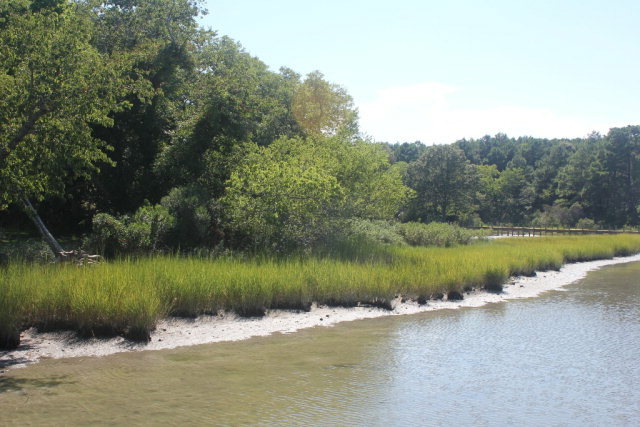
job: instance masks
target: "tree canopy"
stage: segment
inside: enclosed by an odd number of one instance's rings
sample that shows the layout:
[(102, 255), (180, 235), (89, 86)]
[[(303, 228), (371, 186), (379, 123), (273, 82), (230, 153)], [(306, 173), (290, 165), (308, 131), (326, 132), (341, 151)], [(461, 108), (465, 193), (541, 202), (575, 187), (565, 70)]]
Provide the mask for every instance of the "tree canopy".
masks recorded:
[(473, 198), (477, 180), (475, 167), (470, 164), (462, 150), (452, 145), (431, 146), (409, 167), (407, 180), (412, 189), (416, 190), (417, 196), (410, 212), (410, 216), (417, 219), (430, 220), (436, 219), (443, 222), (460, 218), (462, 214), (472, 209)]
[[(91, 124), (110, 126), (113, 122), (110, 114), (127, 106), (120, 97), (127, 84), (123, 74), (126, 64), (123, 59), (102, 54), (91, 43), (93, 28), (88, 21), (74, 11), (69, 2), (49, 2), (50, 8), (43, 2), (11, 1), (3, 7), (0, 37), (0, 207), (23, 197), (42, 198), (47, 195), (62, 193), (67, 176), (85, 174), (100, 161), (108, 162), (108, 145), (93, 135)], [(32, 8), (18, 8), (29, 4)]]
[(309, 247), (357, 222), (361, 228), (394, 220), (444, 221), (466, 224), (495, 223), (604, 227), (640, 226), (640, 126), (613, 128), (605, 135), (595, 134), (573, 139), (512, 138), (504, 134), (457, 141), (453, 144), (429, 147), (417, 141), (392, 144), (365, 140), (359, 132), (357, 107), (345, 89), (316, 71), (303, 76), (286, 67), (275, 72), (230, 38), (199, 27), (198, 19), (205, 11), (200, 0), (6, 0), (0, 3), (0, 223), (19, 227), (23, 208), (33, 217), (37, 209), (57, 227), (75, 234), (91, 230), (104, 242), (117, 235), (119, 249), (166, 246), (174, 249), (267, 247), (281, 249)]
[(267, 147), (250, 146), (248, 152), (233, 171), (227, 185), (225, 195), (222, 200), (232, 227), (252, 239), (254, 245), (272, 247), (308, 246), (334, 233), (335, 229), (344, 225), (344, 221), (352, 218), (391, 219), (411, 195), (411, 191), (403, 185), (400, 170), (390, 165), (383, 150), (378, 146), (362, 141), (351, 143), (335, 137), (314, 139), (280, 139)]

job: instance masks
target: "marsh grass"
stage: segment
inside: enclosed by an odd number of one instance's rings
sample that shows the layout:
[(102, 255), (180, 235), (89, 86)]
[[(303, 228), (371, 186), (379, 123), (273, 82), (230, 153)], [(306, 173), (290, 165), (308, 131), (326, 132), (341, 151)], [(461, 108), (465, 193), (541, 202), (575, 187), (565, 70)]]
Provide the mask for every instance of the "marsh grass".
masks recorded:
[(562, 263), (606, 258), (640, 252), (640, 236), (630, 235), (609, 236), (576, 236), (493, 240), (449, 248), (378, 245), (354, 248), (342, 247), (336, 256), (297, 256), (280, 259), (262, 256), (253, 258), (223, 257), (213, 259), (169, 256), (120, 260), (82, 268), (72, 265), (45, 265), (13, 263), (0, 272), (0, 347), (11, 347), (15, 342), (16, 332), (35, 325), (42, 330), (71, 329), (83, 336), (104, 336), (121, 335), (137, 340), (146, 340), (159, 318), (170, 316), (193, 317), (205, 313), (214, 314), (221, 310), (232, 310), (244, 316), (262, 315), (267, 309), (279, 308), (308, 310), (312, 302), (338, 306), (365, 304), (386, 307), (396, 295), (425, 299), (434, 294), (473, 288), (499, 289), (511, 275), (531, 275), (537, 270), (559, 269)]

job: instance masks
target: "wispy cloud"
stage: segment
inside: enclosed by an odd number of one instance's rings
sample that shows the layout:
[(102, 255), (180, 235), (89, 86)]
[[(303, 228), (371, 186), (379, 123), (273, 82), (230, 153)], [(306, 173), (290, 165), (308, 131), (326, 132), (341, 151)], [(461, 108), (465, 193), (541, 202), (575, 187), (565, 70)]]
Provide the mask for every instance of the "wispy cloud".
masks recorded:
[(438, 82), (427, 82), (408, 86), (394, 86), (378, 91), (373, 102), (359, 104), (361, 131), (377, 140), (390, 142), (419, 140), (427, 144), (438, 143), (449, 143), (462, 138), (477, 138), (487, 134), (492, 135), (501, 132), (515, 137), (524, 135), (540, 137), (583, 137), (594, 130), (605, 133), (608, 129), (616, 124), (595, 123), (585, 118), (564, 116), (550, 109), (532, 108), (524, 106), (509, 105), (487, 108), (459, 108), (451, 100), (453, 94), (464, 95), (464, 89)]

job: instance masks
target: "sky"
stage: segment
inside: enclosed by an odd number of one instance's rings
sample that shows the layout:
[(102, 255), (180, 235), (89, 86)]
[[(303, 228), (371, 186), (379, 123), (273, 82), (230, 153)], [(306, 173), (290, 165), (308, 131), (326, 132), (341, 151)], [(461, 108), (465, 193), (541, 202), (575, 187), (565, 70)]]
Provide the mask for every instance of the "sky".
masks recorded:
[(514, 137), (527, 136), (554, 138), (584, 137), (594, 130), (605, 134), (611, 127), (640, 124), (640, 0), (535, 0), (396, 0), (392, 1), (330, 0), (308, 2), (301, 0), (206, 0), (207, 15), (201, 22), (203, 26), (239, 41), (248, 53), (259, 58), (275, 71), (284, 65), (304, 75), (315, 70), (321, 71), (330, 82), (339, 84), (349, 92), (359, 110), (361, 132), (378, 141), (397, 142), (450, 143), (462, 138), (477, 138), (502, 132)]

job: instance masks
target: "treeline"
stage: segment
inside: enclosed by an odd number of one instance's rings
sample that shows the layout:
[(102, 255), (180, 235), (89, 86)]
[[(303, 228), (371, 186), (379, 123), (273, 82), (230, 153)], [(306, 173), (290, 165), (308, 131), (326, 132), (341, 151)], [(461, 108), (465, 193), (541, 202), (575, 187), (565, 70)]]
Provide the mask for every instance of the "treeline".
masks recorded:
[(621, 128), (613, 128), (604, 136), (594, 132), (586, 138), (570, 139), (510, 138), (503, 134), (468, 140), (460, 140), (451, 145), (427, 147), (419, 142), (398, 144), (385, 144), (391, 155), (392, 162), (407, 162), (409, 168), (404, 182), (416, 191), (416, 196), (405, 208), (402, 215), (405, 220), (427, 220), (452, 221), (470, 225), (489, 224), (501, 224), (593, 228), (597, 227), (610, 228), (637, 227), (640, 221), (640, 126), (629, 126)]
[[(38, 223), (32, 204), (56, 234), (90, 234), (86, 247), (110, 255), (167, 249), (193, 250), (197, 248), (285, 250), (318, 247), (362, 232), (382, 236), (385, 221), (396, 221), (524, 224), (529, 222), (613, 226), (638, 225), (638, 127), (614, 129), (605, 137), (594, 135), (584, 140), (511, 139), (502, 135), (429, 148), (418, 143), (397, 145), (372, 143), (359, 135), (357, 111), (349, 94), (316, 71), (304, 77), (285, 67), (275, 73), (233, 40), (197, 26), (197, 20), (204, 12), (200, 0), (5, 0), (0, 5), (0, 221), (6, 227), (26, 229), (28, 217)], [(428, 230), (412, 227), (409, 240), (399, 230), (388, 239), (422, 241)]]
[(231, 39), (199, 27), (196, 20), (203, 13), (200, 0), (10, 0), (0, 5), (0, 200), (5, 224), (26, 227), (18, 218), (36, 217), (30, 201), (57, 234), (93, 232), (87, 246), (112, 254), (155, 250), (162, 247), (189, 249), (200, 247), (261, 248), (283, 249), (313, 246), (337, 233), (344, 233), (352, 219), (392, 219), (412, 194), (402, 181), (403, 168), (390, 165), (385, 149), (359, 138), (356, 111), (352, 99), (342, 87), (328, 82), (319, 71), (303, 77), (286, 67), (275, 73)]

